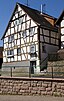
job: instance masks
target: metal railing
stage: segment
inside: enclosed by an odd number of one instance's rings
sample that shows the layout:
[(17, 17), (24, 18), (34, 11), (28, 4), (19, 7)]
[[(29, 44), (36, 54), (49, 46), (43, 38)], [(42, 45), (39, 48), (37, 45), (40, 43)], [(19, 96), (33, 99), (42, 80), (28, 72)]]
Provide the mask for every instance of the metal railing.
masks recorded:
[[(31, 67), (28, 66), (28, 67), (25, 68), (24, 66), (20, 67), (20, 66), (15, 67), (17, 66), (11, 66), (5, 67), (5, 66), (0, 69), (0, 76), (4, 76), (13, 77), (34, 77), (47, 78), (64, 78), (64, 65), (60, 65), (56, 64), (58, 65), (51, 65), (47, 67), (49, 68), (45, 69), (43, 70), (45, 71), (39, 71), (41, 72), (34, 71), (34, 73), (31, 73)], [(27, 68), (27, 72), (25, 69)], [(37, 65), (36, 70), (38, 67)], [(35, 68), (35, 67), (34, 66), (34, 68)]]

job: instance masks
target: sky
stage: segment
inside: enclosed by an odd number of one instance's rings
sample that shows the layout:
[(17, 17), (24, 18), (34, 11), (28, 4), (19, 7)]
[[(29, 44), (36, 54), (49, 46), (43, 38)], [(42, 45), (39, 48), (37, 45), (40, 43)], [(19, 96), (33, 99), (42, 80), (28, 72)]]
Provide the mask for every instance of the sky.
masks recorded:
[(25, 5), (27, 4), (27, 1), (29, 2), (28, 3), (29, 7), (39, 10), (40, 10), (41, 3), (43, 6), (45, 3), (46, 6), (42, 9), (44, 9), (46, 13), (54, 17), (58, 18), (63, 10), (64, 8), (64, 0), (5, 0), (0, 0), (0, 46), (4, 45), (3, 44), (3, 40), (2, 42), (1, 39), (4, 33), (8, 23), (13, 11), (16, 4), (16, 2), (18, 2)]

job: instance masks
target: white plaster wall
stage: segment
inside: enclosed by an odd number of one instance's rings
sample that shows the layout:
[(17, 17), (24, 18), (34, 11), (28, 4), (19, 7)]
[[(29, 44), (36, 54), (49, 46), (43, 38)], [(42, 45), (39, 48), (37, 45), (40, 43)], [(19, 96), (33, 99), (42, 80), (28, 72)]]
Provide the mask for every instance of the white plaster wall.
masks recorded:
[(8, 41), (8, 37), (4, 38), (4, 43), (7, 43)]
[(14, 32), (14, 28), (11, 28), (11, 34), (15, 33)]
[(61, 36), (61, 41), (64, 41), (64, 36)]
[(32, 20), (31, 21), (31, 27), (36, 26), (37, 26), (35, 22)]
[(18, 56), (18, 61), (21, 61), (21, 56)]
[(14, 56), (14, 61), (17, 61), (17, 56)]
[(61, 27), (64, 27), (64, 20), (62, 20), (61, 23)]
[(64, 34), (64, 28), (61, 28), (61, 34)]
[(26, 60), (25, 56), (24, 55), (23, 53), (22, 55), (22, 60)]
[(17, 39), (17, 34), (14, 34), (14, 39)]
[(17, 55), (17, 49), (14, 49), (14, 55)]
[(20, 39), (17, 40), (17, 45), (20, 45)]
[(19, 7), (18, 5), (18, 11), (22, 10), (21, 9), (20, 5)]

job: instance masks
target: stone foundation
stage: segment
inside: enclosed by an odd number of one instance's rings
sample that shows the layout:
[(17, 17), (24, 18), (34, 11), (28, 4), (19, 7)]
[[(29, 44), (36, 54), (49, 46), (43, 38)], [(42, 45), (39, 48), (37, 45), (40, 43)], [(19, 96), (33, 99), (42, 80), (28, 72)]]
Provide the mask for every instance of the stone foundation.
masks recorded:
[(64, 79), (49, 79), (45, 78), (47, 79), (43, 78), (10, 78), (6, 77), (8, 78), (0, 77), (0, 94), (13, 94), (28, 95), (47, 95), (60, 96), (64, 96)]

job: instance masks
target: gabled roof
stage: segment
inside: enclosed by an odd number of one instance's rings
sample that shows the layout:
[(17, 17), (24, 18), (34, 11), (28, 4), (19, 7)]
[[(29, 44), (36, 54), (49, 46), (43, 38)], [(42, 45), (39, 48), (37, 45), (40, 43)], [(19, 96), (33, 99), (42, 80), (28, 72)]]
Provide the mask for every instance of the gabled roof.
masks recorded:
[(56, 24), (59, 25), (63, 18), (64, 14), (64, 9), (61, 14), (58, 19), (57, 18)]
[[(9, 22), (6, 29), (2, 38), (3, 39), (9, 26), (10, 22), (12, 19), (15, 11), (17, 7), (18, 4), (31, 18), (37, 25), (42, 27), (45, 28), (57, 31), (57, 27), (52, 26), (52, 24), (51, 24), (44, 18), (43, 13), (42, 15), (40, 11), (39, 11), (26, 6), (19, 3), (16, 3), (16, 5), (13, 12)], [(50, 17), (52, 17), (51, 15)], [(47, 14), (46, 13), (46, 15), (47, 15)], [(49, 15), (48, 14), (48, 16), (49, 16)], [(54, 18), (53, 17), (53, 19), (54, 19)]]

